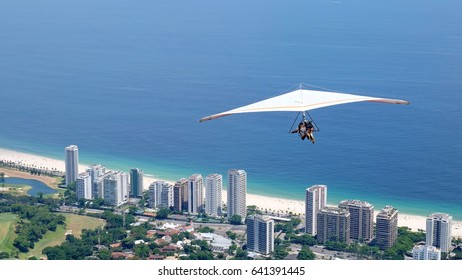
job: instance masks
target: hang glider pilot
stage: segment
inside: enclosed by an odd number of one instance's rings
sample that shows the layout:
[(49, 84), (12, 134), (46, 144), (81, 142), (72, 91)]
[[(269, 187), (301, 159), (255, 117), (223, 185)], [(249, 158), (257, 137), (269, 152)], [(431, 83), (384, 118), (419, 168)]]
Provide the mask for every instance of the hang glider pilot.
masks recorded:
[(314, 127), (311, 121), (306, 120), (302, 120), (304, 121), (300, 122), (297, 129), (291, 132), (292, 133), (298, 133), (303, 141), (306, 137), (307, 138), (314, 144), (315, 143), (315, 139), (313, 135)]

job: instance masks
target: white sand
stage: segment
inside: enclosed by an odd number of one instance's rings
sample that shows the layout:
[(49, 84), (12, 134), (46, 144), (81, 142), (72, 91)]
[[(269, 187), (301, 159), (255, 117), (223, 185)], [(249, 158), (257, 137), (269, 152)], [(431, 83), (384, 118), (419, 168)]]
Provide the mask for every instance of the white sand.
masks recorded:
[[(293, 200), (270, 197), (251, 194), (247, 194), (247, 205), (255, 205), (260, 208), (258, 209), (278, 212), (283, 213), (291, 212), (297, 214), (304, 214), (304, 201)], [(34, 166), (40, 168), (56, 169), (56, 170), (64, 172), (65, 168), (64, 160), (58, 160), (32, 154), (19, 152), (0, 148), (0, 159), (11, 161), (25, 165)], [(426, 225), (426, 216), (409, 215), (403, 213), (399, 213), (398, 226), (406, 226), (415, 231), (419, 229), (425, 229)], [(455, 237), (462, 237), (462, 221), (453, 221), (452, 234)], [(144, 176), (144, 188), (147, 189), (151, 183), (159, 179), (147, 176)], [(87, 166), (79, 164), (79, 172), (84, 172)], [(224, 202), (226, 202), (226, 191), (223, 191), (222, 197)], [(173, 184), (174, 182), (170, 181), (166, 181)], [(63, 150), (63, 159), (64, 157), (64, 148)], [(374, 215), (377, 215), (377, 210)]]

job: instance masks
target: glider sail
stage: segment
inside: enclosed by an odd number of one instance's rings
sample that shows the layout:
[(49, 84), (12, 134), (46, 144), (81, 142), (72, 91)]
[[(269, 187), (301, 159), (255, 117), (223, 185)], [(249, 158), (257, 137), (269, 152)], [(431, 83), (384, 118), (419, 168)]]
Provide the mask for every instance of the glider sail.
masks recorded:
[(202, 118), (199, 122), (202, 122), (234, 114), (257, 112), (284, 111), (294, 111), (298, 112), (311, 110), (330, 106), (363, 101), (374, 102), (397, 104), (402, 104), (409, 105), (408, 101), (403, 100), (374, 97), (364, 96), (342, 93), (323, 91), (302, 89), (298, 89), (272, 98), (271, 98), (231, 110)]

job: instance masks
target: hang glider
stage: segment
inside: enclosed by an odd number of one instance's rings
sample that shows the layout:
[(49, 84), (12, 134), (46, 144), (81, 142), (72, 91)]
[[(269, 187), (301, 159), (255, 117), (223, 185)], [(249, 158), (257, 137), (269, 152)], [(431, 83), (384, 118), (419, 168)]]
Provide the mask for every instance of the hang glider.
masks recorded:
[(302, 88), (271, 98), (267, 99), (241, 107), (220, 113), (204, 117), (200, 119), (200, 122), (211, 120), (234, 114), (247, 113), (264, 112), (285, 111), (304, 112), (315, 109), (337, 105), (363, 101), (384, 103), (409, 105), (409, 102), (404, 100), (375, 97), (365, 96), (343, 93), (325, 91), (301, 89)]

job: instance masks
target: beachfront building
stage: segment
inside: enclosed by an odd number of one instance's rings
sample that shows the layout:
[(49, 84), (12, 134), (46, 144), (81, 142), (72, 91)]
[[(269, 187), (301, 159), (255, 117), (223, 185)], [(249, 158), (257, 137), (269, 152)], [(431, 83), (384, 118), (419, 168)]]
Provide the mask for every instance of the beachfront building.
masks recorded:
[(133, 197), (141, 197), (143, 193), (143, 171), (142, 171), (137, 168), (135, 168), (130, 170), (130, 196)]
[(315, 236), (317, 232), (316, 230), (317, 228), (317, 214), (323, 207), (327, 206), (327, 185), (315, 185), (306, 189), (305, 206), (305, 233)]
[(106, 173), (106, 169), (103, 165), (99, 164), (94, 164), (92, 165), (86, 169), (86, 172), (90, 175), (92, 183), (92, 197), (95, 198), (102, 197), (102, 195), (98, 195), (98, 185), (97, 183), (100, 177), (101, 177)]
[(444, 253), (448, 253), (451, 245), (451, 234), (452, 218), (449, 214), (443, 213), (433, 213), (427, 217), (426, 224), (426, 245), (430, 246), (434, 246), (440, 249)]
[(441, 250), (433, 246), (421, 245), (415, 245), (412, 251), (413, 259), (416, 260), (441, 260)]
[(75, 182), (78, 176), (78, 149), (77, 145), (70, 145), (65, 148), (65, 181), (66, 185), (68, 185)]
[(188, 181), (186, 178), (182, 178), (176, 182), (173, 188), (174, 197), (173, 198), (173, 203), (174, 211), (180, 212), (187, 211), (188, 211)]
[(232, 169), (228, 171), (228, 178), (227, 201), (227, 217), (229, 221), (233, 215), (239, 215), (243, 221), (246, 217), (247, 209), (246, 201), (247, 187), (247, 173), (243, 170)]
[(222, 215), (222, 175), (218, 174), (210, 174), (206, 177), (205, 192), (205, 213), (210, 216), (214, 217), (218, 217)]
[(247, 226), (247, 247), (248, 251), (259, 253), (263, 255), (267, 255), (271, 254), (274, 250), (274, 221), (266, 216), (252, 215), (247, 218), (246, 222)]
[(368, 202), (356, 200), (344, 200), (340, 202), (339, 207), (346, 210), (350, 212), (350, 239), (355, 240), (359, 242), (370, 242), (374, 237), (374, 225), (373, 221), (374, 215), (374, 206)]
[(129, 190), (128, 189), (129, 182), (128, 178), (128, 174), (120, 171), (115, 172), (111, 172), (105, 176), (104, 175), (103, 182), (103, 197), (106, 202), (113, 206), (119, 206), (127, 202)]
[(93, 198), (103, 198), (104, 200), (104, 185), (105, 179), (113, 175), (113, 171), (106, 171), (103, 175), (99, 176), (96, 181), (96, 196)]
[(167, 182), (163, 181), (154, 181), (149, 187), (149, 206), (152, 208), (169, 208), (174, 205), (173, 204), (173, 185)]
[(189, 177), (188, 182), (188, 212), (191, 214), (197, 214), (203, 211), (204, 209), (204, 194), (203, 196), (204, 191), (203, 190), (204, 186), (203, 179), (202, 175), (198, 174), (194, 174)]
[(77, 199), (84, 199), (89, 200), (93, 199), (92, 190), (92, 185), (91, 176), (87, 173), (82, 173), (77, 177), (76, 182), (76, 195)]
[(381, 248), (379, 249), (385, 250), (393, 246), (396, 241), (398, 233), (398, 209), (391, 206), (385, 206), (378, 214), (376, 218), (376, 244)]
[(328, 241), (337, 241), (341, 242), (350, 243), (350, 213), (348, 210), (336, 207), (325, 207), (319, 211), (317, 215), (317, 241), (323, 244)]

